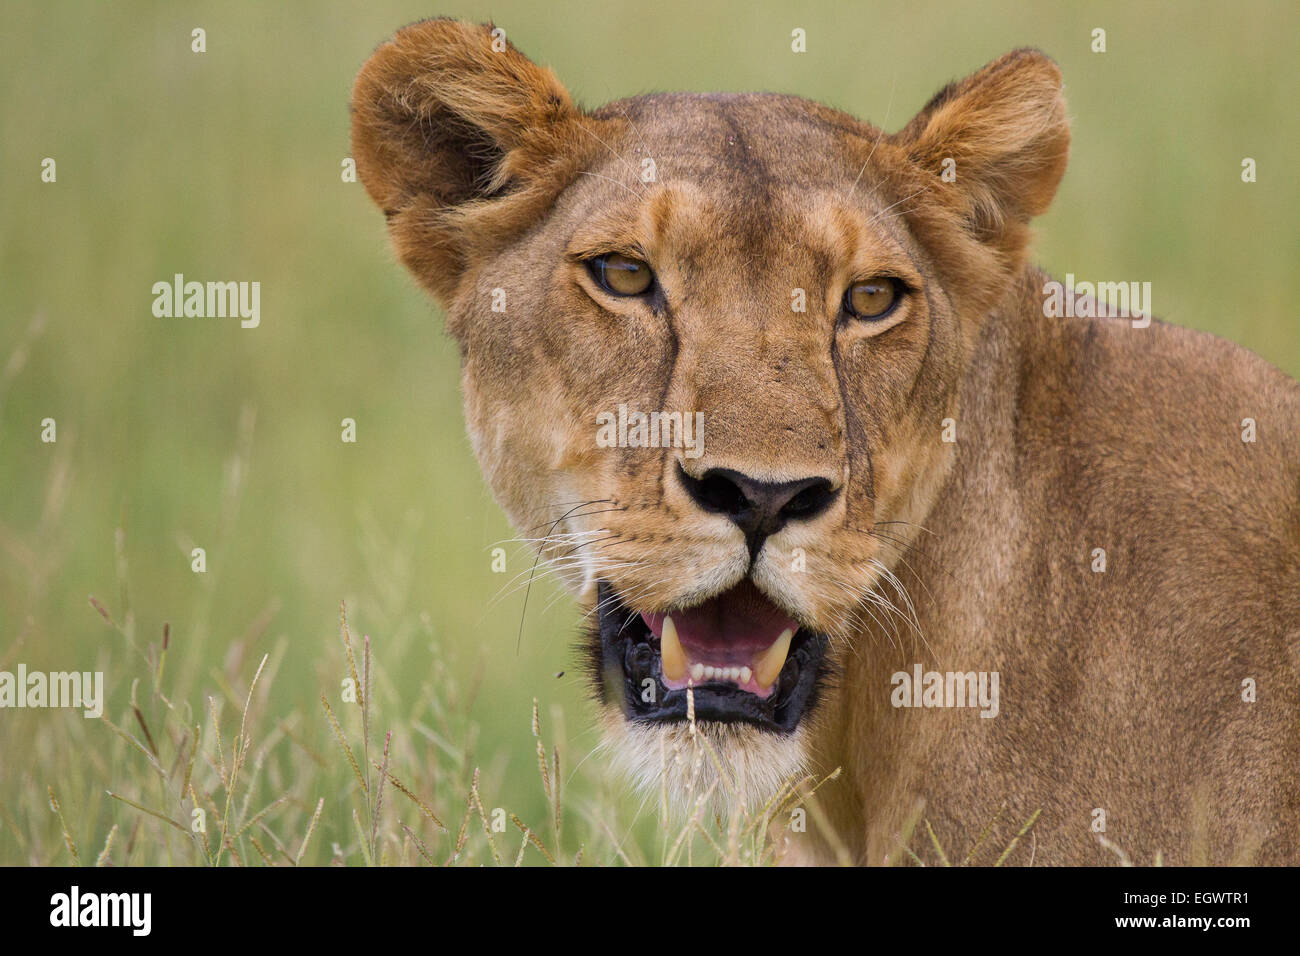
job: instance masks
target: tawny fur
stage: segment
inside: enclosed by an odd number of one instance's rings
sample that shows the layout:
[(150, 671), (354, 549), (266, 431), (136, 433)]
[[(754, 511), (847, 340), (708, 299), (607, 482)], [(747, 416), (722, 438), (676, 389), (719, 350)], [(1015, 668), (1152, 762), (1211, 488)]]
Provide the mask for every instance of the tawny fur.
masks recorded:
[[(822, 791), (831, 824), (856, 861), (876, 864), (904, 853), (898, 837), (919, 807), (954, 858), (992, 827), (975, 862), (991, 862), (1036, 810), (1042, 813), (1009, 862), (1104, 863), (1116, 860), (1094, 830), (1095, 810), (1105, 811), (1107, 840), (1138, 863), (1298, 863), (1300, 730), (1300, 388), (1258, 357), (1216, 338), (1161, 324), (1045, 317), (1042, 275), (1026, 262), (1030, 218), (1046, 210), (1065, 170), (1069, 136), (1059, 70), (1038, 51), (1017, 50), (942, 92), (896, 135), (810, 101), (772, 94), (659, 94), (580, 111), (553, 76), (510, 47), (494, 51), (488, 27), (438, 19), (405, 28), (366, 63), (354, 90), (353, 155), (404, 264), (443, 304), (462, 351), (465, 410), (475, 450), (491, 488), (517, 527), (534, 536), (580, 500), (594, 503), (560, 520), (542, 551), (589, 609), (600, 578), (642, 611), (691, 606), (751, 575), (771, 598), (830, 638), (837, 678), (814, 713), (787, 739), (737, 725), (712, 730), (735, 790), (759, 801), (795, 769), (845, 772)], [(824, 476), (843, 491), (827, 514), (771, 536), (752, 568), (739, 529), (695, 506), (674, 476), (679, 461), (694, 474), (722, 466), (771, 480)], [(705, 413), (705, 456), (684, 461), (677, 449), (597, 448), (595, 415), (618, 407)], [(1001, 713), (891, 707), (890, 675), (917, 665), (940, 671), (998, 671)], [(655, 268), (667, 308), (614, 299), (595, 288), (580, 260), (606, 251), (640, 254)], [(842, 321), (838, 303), (849, 281), (889, 270), (918, 290), (883, 328)], [(652, 789), (661, 771), (659, 737), (687, 732), (628, 725), (612, 705), (604, 720), (617, 761)], [(1240, 440), (1245, 417), (1258, 422), (1257, 442)], [(1091, 570), (1093, 548), (1106, 549), (1106, 572)], [(670, 766), (671, 788), (685, 792), (684, 770)], [(807, 311), (792, 311), (792, 290), (805, 290)], [(1245, 678), (1258, 684), (1257, 702), (1242, 701)], [(810, 833), (804, 855), (829, 858)], [(956, 182), (940, 177), (945, 159), (955, 160)], [(655, 181), (642, 181), (645, 158), (655, 160)], [(930, 859), (928, 839), (909, 848)], [(958, 440), (941, 441), (949, 418)]]

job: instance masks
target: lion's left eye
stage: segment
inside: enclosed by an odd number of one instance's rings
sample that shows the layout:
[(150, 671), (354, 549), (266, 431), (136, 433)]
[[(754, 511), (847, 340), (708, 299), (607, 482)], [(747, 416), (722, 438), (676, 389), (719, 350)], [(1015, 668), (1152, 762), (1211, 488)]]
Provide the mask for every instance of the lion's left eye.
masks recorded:
[(854, 283), (846, 291), (843, 302), (843, 307), (848, 314), (856, 318), (877, 322), (892, 313), (902, 299), (904, 290), (902, 282), (896, 278), (887, 276), (874, 278)]

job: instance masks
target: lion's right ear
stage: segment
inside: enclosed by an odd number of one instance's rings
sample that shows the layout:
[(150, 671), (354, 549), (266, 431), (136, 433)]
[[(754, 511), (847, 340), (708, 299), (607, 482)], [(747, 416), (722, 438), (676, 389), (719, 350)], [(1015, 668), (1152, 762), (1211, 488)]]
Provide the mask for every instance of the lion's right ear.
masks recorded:
[(399, 257), (423, 285), (446, 304), (477, 251), (520, 232), (541, 215), (574, 174), (590, 138), (579, 127), (591, 120), (579, 111), (553, 73), (522, 56), (494, 27), (439, 18), (405, 27), (373, 54), (357, 76), (352, 97), (352, 148), (359, 175), (372, 199), (384, 211)]

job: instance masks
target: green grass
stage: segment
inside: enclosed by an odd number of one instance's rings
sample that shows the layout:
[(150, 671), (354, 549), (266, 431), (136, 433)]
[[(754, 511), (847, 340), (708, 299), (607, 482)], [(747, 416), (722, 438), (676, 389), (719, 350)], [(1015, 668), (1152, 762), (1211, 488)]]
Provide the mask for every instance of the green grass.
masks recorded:
[[(536, 582), (524, 617), (523, 594), (504, 585), (530, 566), (527, 552), (511, 548), (506, 575), (491, 572), (491, 547), (513, 535), (480, 480), (461, 422), (456, 354), (438, 314), (392, 261), (379, 216), (358, 185), (341, 183), (350, 81), (371, 49), (398, 26), (437, 12), (496, 21), (588, 104), (655, 89), (774, 89), (811, 96), (896, 129), (942, 84), (1021, 44), (1040, 46), (1062, 64), (1075, 132), (1071, 165), (1053, 210), (1040, 222), (1037, 259), (1057, 275), (1152, 281), (1156, 315), (1236, 340), (1292, 374), (1300, 373), (1298, 183), (1291, 167), (1299, 136), (1296, 7), (1288, 3), (1061, 6), (1039, 4), (809, 3), (788, 14), (775, 4), (371, 3), (8, 3), (0, 39), (0, 616), (0, 668), (103, 670), (109, 695), (103, 721), (64, 711), (0, 711), (0, 864), (347, 862), (573, 863), (756, 861), (764, 852), (762, 817), (663, 823), (656, 796), (633, 795), (603, 771), (586, 683), (574, 651), (576, 612), (551, 583)], [(234, 321), (153, 319), (150, 286), (171, 274), (262, 282), (262, 327), (245, 331)], [(357, 662), (370, 635), (369, 720), (341, 694), (351, 670), (338, 622), (345, 601)], [(355, 774), (320, 701), (324, 694), (361, 774)], [(789, 53), (790, 29), (807, 30), (809, 53)], [(1089, 32), (1106, 27), (1109, 52), (1090, 53)], [(1243, 156), (1259, 161), (1259, 182), (1239, 181)], [(357, 419), (358, 444), (339, 442), (342, 418)], [(193, 27), (207, 29), (208, 53), (189, 52)], [(58, 183), (40, 183), (40, 161), (56, 158)], [(58, 442), (39, 441), (43, 418), (57, 419)], [(207, 573), (189, 570), (194, 546), (207, 549)], [(193, 808), (205, 809), (206, 834), (191, 832)], [(483, 829), (501, 808), (507, 832)]]

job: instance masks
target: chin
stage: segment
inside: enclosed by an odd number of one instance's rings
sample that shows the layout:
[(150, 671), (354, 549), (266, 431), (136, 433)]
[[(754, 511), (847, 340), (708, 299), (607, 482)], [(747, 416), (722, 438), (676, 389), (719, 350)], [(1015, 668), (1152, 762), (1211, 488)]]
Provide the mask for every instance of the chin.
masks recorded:
[(707, 813), (726, 813), (741, 808), (760, 809), (786, 785), (808, 771), (804, 727), (779, 736), (739, 722), (695, 721), (693, 733), (690, 721), (647, 723), (627, 719), (619, 709), (606, 707), (602, 748), (613, 768), (650, 799), (665, 794), (670, 810), (681, 817), (695, 812), (702, 802)]
[(747, 579), (690, 607), (639, 608), (626, 602), (607, 582), (598, 584), (595, 626), (586, 641), (596, 693), (604, 708), (604, 748), (611, 764), (649, 795), (663, 793), (677, 811), (692, 812), (703, 798), (712, 810), (761, 807), (792, 779), (807, 772), (809, 727), (830, 678), (827, 636), (790, 615)]

